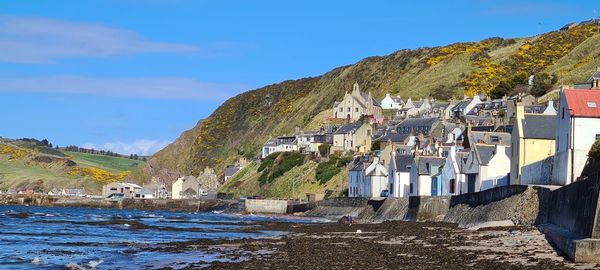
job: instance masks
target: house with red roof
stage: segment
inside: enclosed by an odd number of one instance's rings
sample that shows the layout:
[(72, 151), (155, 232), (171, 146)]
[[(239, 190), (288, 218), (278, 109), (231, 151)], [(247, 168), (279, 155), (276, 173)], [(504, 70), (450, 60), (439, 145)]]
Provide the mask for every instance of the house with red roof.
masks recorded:
[(556, 150), (554, 161), (552, 176), (552, 184), (566, 185), (576, 181), (580, 175), (587, 161), (589, 151), (593, 143), (600, 138), (600, 89), (593, 87), (585, 89), (578, 89), (574, 88), (568, 89), (563, 88), (560, 93), (560, 105), (557, 116)]

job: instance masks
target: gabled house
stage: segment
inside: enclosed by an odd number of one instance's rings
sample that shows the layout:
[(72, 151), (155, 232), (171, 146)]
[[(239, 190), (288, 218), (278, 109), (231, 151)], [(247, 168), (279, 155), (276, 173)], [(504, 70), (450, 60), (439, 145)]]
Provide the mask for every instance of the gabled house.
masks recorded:
[(463, 171), (466, 175), (466, 189), (468, 193), (477, 192), (500, 186), (508, 185), (510, 177), (511, 161), (510, 157), (512, 154), (511, 146), (506, 145), (511, 143), (510, 134), (493, 132), (480, 132), (484, 134), (475, 134), (468, 135), (469, 141), (466, 143), (470, 152), (464, 165)]
[(298, 142), (296, 136), (281, 136), (269, 140), (264, 144), (262, 149), (261, 158), (265, 158), (271, 154), (278, 152), (287, 152), (298, 151)]
[(462, 169), (463, 165), (463, 160), (462, 158), (464, 153), (457, 152), (457, 146), (451, 146), (445, 159), (445, 163), (442, 170), (442, 190), (441, 195), (458, 195), (464, 193), (462, 188), (466, 182), (466, 175), (464, 174)]
[(442, 166), (444, 165), (445, 159), (441, 157), (429, 156), (416, 156), (411, 166), (409, 192), (410, 196), (440, 196), (442, 191), (441, 178)]
[(395, 96), (390, 96), (389, 92), (381, 102), (381, 108), (384, 109), (393, 109), (397, 110), (401, 109), (404, 103), (404, 102), (399, 95)]
[(178, 178), (172, 185), (172, 199), (188, 199), (195, 198), (198, 193), (200, 189), (200, 183), (199, 179), (193, 176), (184, 176)]
[(336, 130), (333, 136), (333, 145), (331, 149), (332, 152), (342, 152), (351, 151), (357, 153), (366, 153), (371, 150), (372, 138), (372, 127), (369, 123), (365, 123), (355, 122), (343, 126)]
[(511, 184), (550, 184), (551, 162), (546, 159), (550, 159), (554, 156), (555, 150), (556, 124), (556, 115), (548, 114), (526, 114), (523, 105), (518, 103), (516, 109), (516, 113), (514, 125), (511, 138), (512, 142), (511, 177)]
[(399, 154), (397, 150), (394, 148), (391, 154), (388, 176), (388, 185), (389, 197), (408, 197), (410, 192), (410, 174), (413, 163), (414, 157), (411, 155), (405, 155)]
[(123, 194), (125, 198), (134, 198), (137, 193), (142, 189), (142, 187), (136, 184), (131, 183), (119, 182), (115, 182), (104, 185), (102, 189), (102, 194), (104, 197), (108, 197), (113, 194), (119, 193)]
[(420, 109), (423, 104), (422, 102), (413, 101), (411, 97), (409, 97), (405, 104), (402, 107), (397, 113), (397, 116), (403, 119), (415, 116), (419, 115)]
[(468, 99), (463, 100), (459, 102), (453, 107), (452, 108), (452, 113), (455, 118), (463, 118), (474, 110), (478, 105), (483, 103), (479, 95), (474, 95), (472, 99), (468, 100)]
[(373, 98), (370, 92), (367, 94), (361, 92), (358, 83), (354, 83), (352, 93), (346, 92), (342, 100), (342, 101), (334, 103), (333, 113), (332, 117), (336, 119), (346, 119), (350, 122), (359, 120), (361, 116), (365, 115), (382, 116), (381, 106), (380, 102)]
[(375, 157), (370, 160), (369, 157), (359, 157), (360, 160), (355, 163), (352, 169), (349, 170), (348, 193), (349, 197), (380, 197), (382, 191), (387, 190), (388, 177), (388, 173), (384, 166), (379, 162), (379, 158)]
[(557, 118), (556, 149), (552, 176), (553, 184), (560, 185), (566, 185), (576, 181), (581, 174), (588, 158), (587, 155), (593, 143), (600, 138), (600, 90), (578, 89), (562, 89), (560, 92), (560, 105)]
[(238, 172), (243, 168), (241, 166), (233, 165), (225, 168), (224, 173), (224, 181), (228, 181), (230, 179)]

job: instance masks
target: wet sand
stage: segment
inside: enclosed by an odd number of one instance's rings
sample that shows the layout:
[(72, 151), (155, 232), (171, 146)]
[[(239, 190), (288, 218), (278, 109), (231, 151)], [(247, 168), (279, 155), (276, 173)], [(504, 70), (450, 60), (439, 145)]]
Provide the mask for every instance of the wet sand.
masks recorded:
[(271, 230), (289, 232), (284, 236), (262, 239), (212, 240), (201, 240), (176, 243), (169, 243), (150, 247), (146, 249), (173, 252), (200, 251), (214, 254), (218, 261), (201, 261), (188, 265), (183, 269), (445, 269), (593, 269), (600, 269), (600, 264), (579, 264), (570, 262), (563, 257), (550, 245), (542, 234), (535, 227), (517, 227), (487, 228), (476, 231), (460, 229), (455, 224), (406, 222), (386, 222), (381, 224), (356, 224), (350, 227), (343, 224), (310, 224), (264, 223), (258, 225), (256, 230)]

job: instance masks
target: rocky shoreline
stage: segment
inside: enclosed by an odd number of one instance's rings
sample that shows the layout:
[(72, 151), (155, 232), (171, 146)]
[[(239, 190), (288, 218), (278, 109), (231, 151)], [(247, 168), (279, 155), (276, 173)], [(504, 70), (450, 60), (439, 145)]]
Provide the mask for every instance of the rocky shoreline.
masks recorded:
[(185, 242), (167, 243), (146, 248), (153, 250), (161, 250), (173, 252), (199, 251), (214, 255), (216, 259), (212, 261), (200, 261), (188, 265), (183, 269), (445, 269), (598, 269), (600, 264), (573, 263), (561, 256), (535, 227), (521, 226), (481, 229), (476, 231), (457, 228), (456, 224), (425, 222), (390, 221), (377, 224), (355, 224), (351, 226), (337, 223), (319, 224), (262, 223), (256, 229), (288, 232), (284, 236), (270, 238), (227, 240), (193, 240)]
[(100, 198), (78, 197), (55, 196), (43, 195), (5, 194), (0, 194), (0, 205), (27, 205), (51, 207), (71, 207), (94, 208), (128, 209), (145, 210), (155, 210), (172, 211), (197, 212), (220, 211), (234, 212), (240, 210), (240, 205), (239, 201), (231, 200), (220, 200), (216, 199), (198, 200), (147, 199), (133, 199), (111, 200)]

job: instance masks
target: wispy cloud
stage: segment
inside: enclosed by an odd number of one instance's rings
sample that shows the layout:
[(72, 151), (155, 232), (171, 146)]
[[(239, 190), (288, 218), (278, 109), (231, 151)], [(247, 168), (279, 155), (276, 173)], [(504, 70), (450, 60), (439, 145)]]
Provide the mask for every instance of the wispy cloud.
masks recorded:
[(183, 99), (213, 101), (222, 101), (233, 95), (246, 87), (242, 85), (209, 83), (188, 78), (176, 77), (160, 77), (138, 78), (116, 79), (105, 79), (76, 76), (45, 76), (41, 77), (34, 77), (10, 79), (0, 78), (0, 92), (9, 92), (18, 93), (22, 92), (43, 93), (88, 94), (103, 96), (130, 97), (136, 97), (156, 99)]
[(81, 145), (81, 147), (90, 149), (101, 150), (105, 150), (127, 155), (134, 154), (146, 156), (152, 155), (168, 145), (171, 142), (164, 140), (159, 140), (139, 139), (130, 143), (122, 142), (109, 142), (100, 144), (88, 143)]
[(16, 63), (34, 63), (41, 64), (54, 62), (59, 59), (77, 57), (106, 57), (118, 55), (149, 53), (185, 53), (202, 51), (199, 47), (191, 45), (151, 41), (145, 39), (136, 32), (120, 28), (89, 23), (72, 22), (42, 18), (37, 18), (6, 16), (0, 16), (0, 61)]

